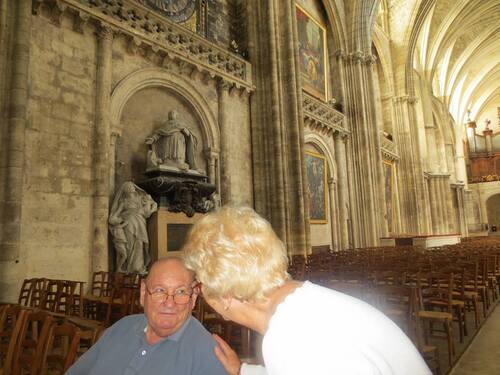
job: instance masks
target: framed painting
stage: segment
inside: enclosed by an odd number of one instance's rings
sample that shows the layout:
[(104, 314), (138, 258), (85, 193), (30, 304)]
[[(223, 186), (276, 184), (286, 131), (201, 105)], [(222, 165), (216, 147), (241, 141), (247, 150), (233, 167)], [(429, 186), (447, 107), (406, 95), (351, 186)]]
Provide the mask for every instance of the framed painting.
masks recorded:
[(388, 232), (393, 233), (394, 208), (393, 207), (393, 183), (394, 179), (393, 172), (393, 163), (389, 161), (385, 160), (383, 162), (385, 183), (384, 184), (384, 188), (385, 206), (386, 210), (385, 211), (388, 228)]
[(310, 218), (310, 222), (313, 224), (322, 224), (327, 223), (327, 195), (326, 197), (327, 191), (326, 158), (322, 155), (306, 151), (305, 156), (305, 161), (309, 194)]
[(327, 64), (326, 47), (326, 28), (311, 16), (308, 12), (298, 5), (296, 5), (296, 15), (299, 46), (299, 63), (303, 89), (312, 95), (324, 101), (327, 101), (327, 75), (326, 68)]

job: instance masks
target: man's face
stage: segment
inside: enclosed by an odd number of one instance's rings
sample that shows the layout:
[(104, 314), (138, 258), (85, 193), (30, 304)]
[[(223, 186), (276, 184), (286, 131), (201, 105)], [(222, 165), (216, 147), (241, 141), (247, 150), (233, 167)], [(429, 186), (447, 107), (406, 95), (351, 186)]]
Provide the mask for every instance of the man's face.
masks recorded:
[[(197, 294), (193, 294), (190, 300), (185, 304), (178, 304), (174, 302), (173, 295), (177, 290), (186, 290), (190, 291), (193, 284), (193, 275), (185, 268), (181, 262), (175, 259), (170, 259), (154, 266), (148, 277), (141, 285), (141, 303), (144, 308), (144, 312), (148, 320), (149, 332), (150, 338), (158, 340), (167, 337), (171, 335), (181, 328), (184, 323), (189, 317), (196, 302)], [(161, 290), (168, 291), (169, 296), (161, 301), (155, 301), (152, 296), (147, 292), (146, 287), (151, 292), (157, 290)]]

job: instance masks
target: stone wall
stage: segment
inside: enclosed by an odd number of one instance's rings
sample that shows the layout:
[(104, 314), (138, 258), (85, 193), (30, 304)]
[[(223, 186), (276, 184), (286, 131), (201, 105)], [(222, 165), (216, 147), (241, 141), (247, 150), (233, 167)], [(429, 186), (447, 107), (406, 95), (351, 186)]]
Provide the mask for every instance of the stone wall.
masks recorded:
[[(23, 183), (20, 251), (17, 257), (11, 261), (0, 262), (0, 301), (15, 301), (23, 278), (41, 277), (89, 281), (96, 251), (105, 253), (108, 249), (96, 248), (95, 240), (96, 208), (102, 209), (101, 203), (96, 206), (98, 160), (107, 160), (97, 155), (97, 138), (98, 44), (98, 29), (104, 25), (97, 25), (93, 22), (82, 23), (71, 13), (63, 13), (56, 17), (53, 9), (43, 6), (31, 19), (28, 89), (28, 109), (25, 136), (25, 163)], [(140, 180), (145, 167), (146, 148), (144, 141), (167, 117), (170, 109), (178, 109), (181, 120), (187, 123), (198, 139), (197, 160), (199, 168), (209, 172), (209, 161), (216, 157), (217, 166), (211, 181), (219, 185), (221, 171), (230, 176), (224, 201), (253, 206), (249, 100), (248, 93), (229, 84), (224, 103), (225, 113), (221, 114), (220, 77), (188, 68), (177, 60), (166, 60), (145, 45), (131, 43), (130, 38), (115, 30), (112, 39), (112, 50), (110, 106), (100, 110), (106, 113), (113, 112), (117, 92), (124, 89), (124, 81), (140, 80), (129, 85), (134, 92), (120, 104), (119, 117), (105, 115), (111, 135), (109, 148), (110, 198), (114, 187), (129, 179)], [(224, 166), (219, 158), (221, 131), (218, 123), (222, 115), (226, 120), (227, 152), (231, 154)], [(0, 174), (2, 187), (5, 180), (3, 164)], [(98, 230), (107, 235), (107, 227), (104, 223)], [(6, 127), (2, 127), (2, 146), (5, 141)]]

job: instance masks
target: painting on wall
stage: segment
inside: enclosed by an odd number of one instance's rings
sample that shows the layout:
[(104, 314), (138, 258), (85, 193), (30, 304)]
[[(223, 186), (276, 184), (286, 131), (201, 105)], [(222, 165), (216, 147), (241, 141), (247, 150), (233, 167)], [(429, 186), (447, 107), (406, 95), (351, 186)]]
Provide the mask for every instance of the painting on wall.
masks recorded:
[(385, 182), (384, 186), (385, 206), (386, 209), (385, 212), (388, 228), (388, 232), (391, 233), (393, 232), (393, 221), (394, 217), (393, 210), (393, 178), (394, 180), (393, 171), (393, 163), (389, 161), (384, 160), (383, 164), (384, 168), (384, 174)]
[(327, 101), (327, 85), (326, 62), (326, 28), (313, 18), (308, 12), (298, 5), (296, 5), (296, 14), (299, 45), (299, 60), (303, 89), (312, 95), (322, 100)]
[(327, 190), (326, 161), (325, 156), (311, 152), (305, 152), (305, 160), (308, 186), (309, 190), (310, 222), (313, 224), (322, 224), (327, 223), (327, 207), (326, 209), (327, 198), (326, 194)]

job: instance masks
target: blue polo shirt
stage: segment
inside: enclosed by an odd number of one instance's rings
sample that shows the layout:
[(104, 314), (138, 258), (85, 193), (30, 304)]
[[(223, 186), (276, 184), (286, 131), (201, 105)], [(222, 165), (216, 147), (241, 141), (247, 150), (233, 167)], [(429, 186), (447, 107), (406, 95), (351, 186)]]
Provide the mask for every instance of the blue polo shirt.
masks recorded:
[(198, 320), (191, 316), (177, 332), (154, 345), (149, 345), (146, 340), (144, 331), (148, 323), (144, 314), (126, 316), (109, 328), (98, 342), (89, 349), (66, 373), (70, 375), (131, 375), (135, 374), (148, 375), (158, 375), (162, 374), (177, 375), (226, 375), (224, 368), (215, 356), (213, 349), (217, 345), (210, 334), (201, 324)]

